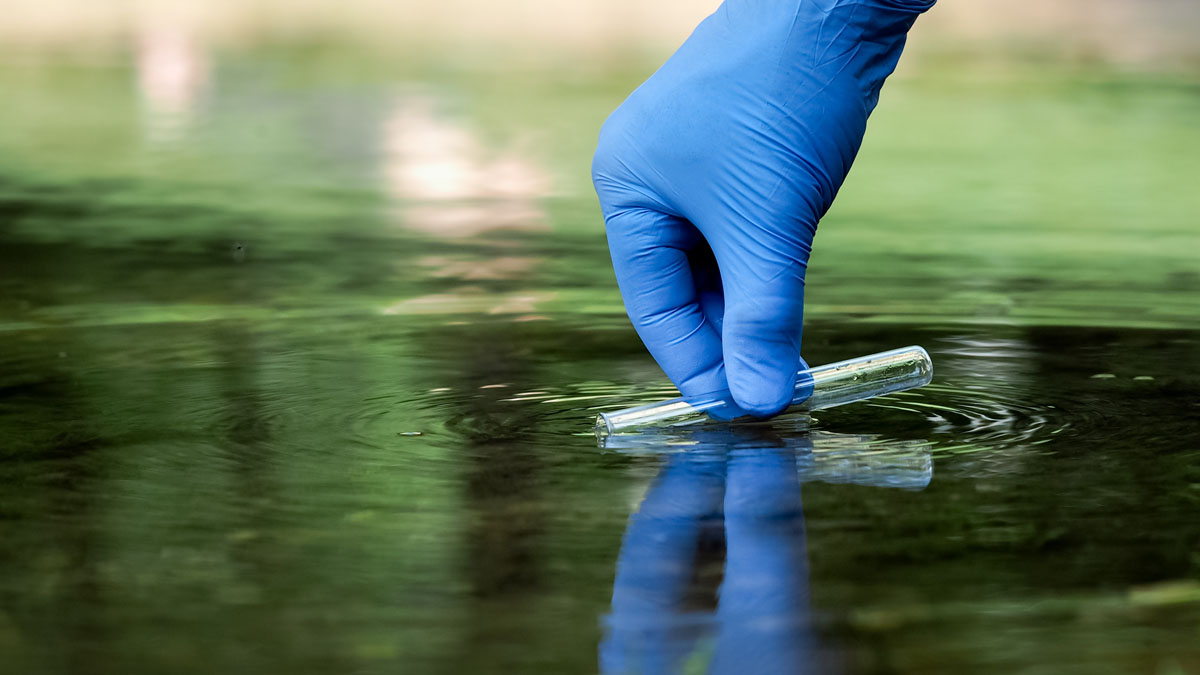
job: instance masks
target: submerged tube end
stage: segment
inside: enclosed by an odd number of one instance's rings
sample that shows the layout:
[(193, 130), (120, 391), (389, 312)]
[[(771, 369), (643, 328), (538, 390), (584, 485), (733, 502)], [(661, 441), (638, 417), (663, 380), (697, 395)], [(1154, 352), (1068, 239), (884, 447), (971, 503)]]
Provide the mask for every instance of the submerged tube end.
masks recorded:
[(599, 413), (595, 420), (595, 432), (598, 438), (604, 438), (610, 434), (615, 433), (615, 429), (609, 418), (608, 413)]

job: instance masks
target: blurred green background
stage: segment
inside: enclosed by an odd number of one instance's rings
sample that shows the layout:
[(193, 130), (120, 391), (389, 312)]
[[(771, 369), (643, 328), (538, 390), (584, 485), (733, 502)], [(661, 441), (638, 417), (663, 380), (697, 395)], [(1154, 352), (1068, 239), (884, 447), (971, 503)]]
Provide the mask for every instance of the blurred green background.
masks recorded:
[[(211, 2), (8, 0), (0, 25), (0, 545), (0, 660), (17, 672), (593, 672), (625, 521), (658, 471), (658, 460), (596, 451), (587, 423), (594, 412), (671, 393), (624, 318), (588, 173), (602, 119), (665, 59), (715, 3), (615, 0), (389, 3), (380, 0)], [(1196, 442), (1200, 215), (1200, 6), (1192, 0), (944, 1), (921, 19), (874, 115), (856, 166), (818, 234), (808, 277), (805, 354), (814, 364), (920, 342), (938, 362), (938, 384), (909, 398), (821, 416), (822, 430), (853, 440), (914, 443), (933, 454), (937, 478), (923, 494), (824, 483), (804, 487), (817, 628), (850, 672), (1141, 672), (1165, 675), (1200, 671), (1200, 538)]]

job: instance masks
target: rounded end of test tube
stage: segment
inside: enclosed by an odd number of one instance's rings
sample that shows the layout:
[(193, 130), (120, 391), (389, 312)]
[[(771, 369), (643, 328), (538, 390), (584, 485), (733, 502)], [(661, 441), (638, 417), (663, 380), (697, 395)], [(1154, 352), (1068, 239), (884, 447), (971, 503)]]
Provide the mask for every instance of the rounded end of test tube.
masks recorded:
[(914, 345), (906, 349), (919, 353), (921, 358), (918, 359), (918, 365), (920, 376), (920, 384), (916, 386), (924, 386), (932, 382), (933, 376), (933, 363), (931, 357), (923, 347)]

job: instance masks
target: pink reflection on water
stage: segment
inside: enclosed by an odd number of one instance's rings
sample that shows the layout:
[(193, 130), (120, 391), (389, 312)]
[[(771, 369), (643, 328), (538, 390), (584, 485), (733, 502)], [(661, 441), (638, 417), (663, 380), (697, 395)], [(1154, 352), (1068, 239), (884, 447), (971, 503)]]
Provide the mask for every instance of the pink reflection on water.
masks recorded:
[(207, 90), (211, 76), (211, 65), (207, 50), (191, 32), (182, 26), (166, 23), (146, 25), (139, 33), (136, 48), (137, 83), (143, 106), (143, 126), (146, 137), (152, 141), (172, 141), (183, 135), (192, 124), (198, 104)]

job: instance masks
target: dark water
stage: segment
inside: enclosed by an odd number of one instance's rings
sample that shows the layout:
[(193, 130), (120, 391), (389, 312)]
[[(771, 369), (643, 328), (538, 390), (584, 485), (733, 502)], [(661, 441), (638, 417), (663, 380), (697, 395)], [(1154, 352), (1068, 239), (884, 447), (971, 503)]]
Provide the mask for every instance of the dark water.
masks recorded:
[[(277, 77), (261, 55), (212, 65), (200, 104), (131, 88), (132, 69), (10, 65), (3, 75), (25, 104), (9, 111), (0, 192), (0, 671), (17, 673), (444, 672), (1200, 673), (1200, 328), (1194, 320), (1200, 289), (1185, 194), (1170, 203), (1099, 188), (1095, 202), (1073, 201), (1036, 217), (1004, 211), (1017, 178), (964, 195), (952, 181), (923, 208), (938, 222), (898, 214), (868, 197), (910, 137), (883, 131), (819, 247), (813, 265), (804, 355), (817, 364), (910, 344), (925, 345), (936, 363), (934, 385), (867, 404), (820, 412), (810, 428), (789, 417), (764, 426), (630, 437), (599, 449), (590, 429), (594, 413), (671, 394), (621, 314), (594, 205), (584, 189), (588, 135), (629, 79), (531, 85), (515, 75), (506, 84), (565, 117), (545, 123), (526, 154), (501, 141), (532, 104), (505, 113), (489, 83), (340, 85)], [(1079, 93), (1130, 109), (1108, 140), (1178, 164), (1197, 103), (1175, 88), (1095, 92), (1072, 79), (1015, 99), (1016, 110), (1097, 111)], [(65, 120), (41, 113), (84, 96), (98, 107)], [(1079, 163), (1092, 185), (1116, 186), (1129, 176)], [(898, 102), (947, 84), (899, 85)], [(977, 140), (994, 113), (987, 108), (962, 135)], [(1007, 142), (988, 150), (1003, 165)]]

